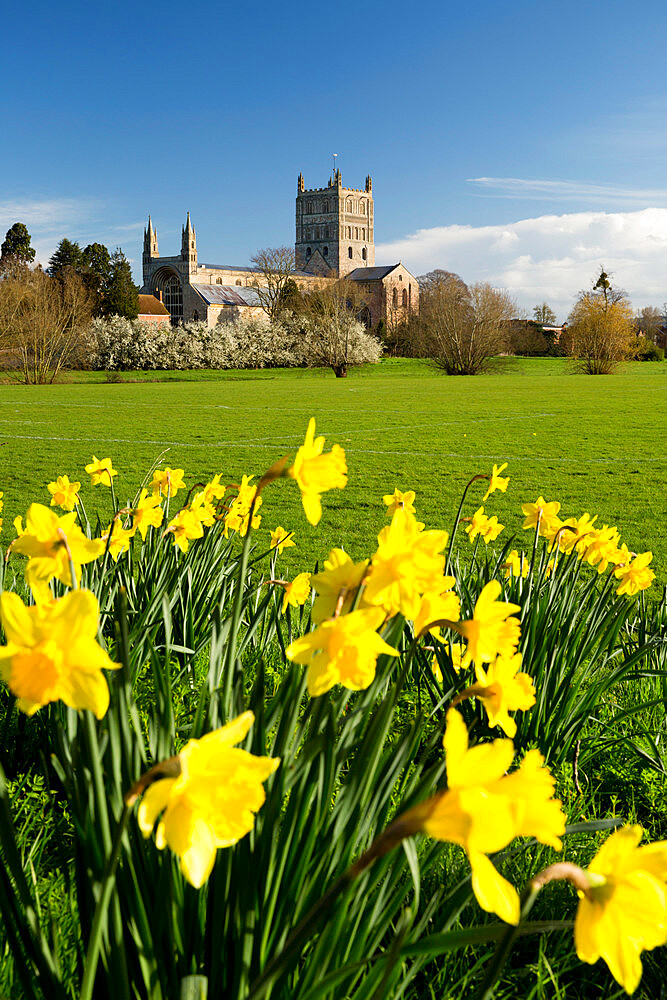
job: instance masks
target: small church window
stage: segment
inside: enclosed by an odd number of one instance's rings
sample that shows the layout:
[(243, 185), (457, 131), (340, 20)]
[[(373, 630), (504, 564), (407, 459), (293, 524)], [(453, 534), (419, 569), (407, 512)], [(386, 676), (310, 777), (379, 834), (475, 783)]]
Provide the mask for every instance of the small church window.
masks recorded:
[(348, 258), (351, 259), (353, 258), (353, 249), (350, 245), (350, 247), (348, 247)]
[(328, 248), (329, 247), (325, 246), (322, 252), (324, 257), (327, 257), (328, 255)]
[(347, 229), (347, 234), (348, 238), (351, 238), (352, 234), (352, 230), (350, 226), (348, 226)]
[(312, 251), (310, 247), (308, 247), (306, 251), (306, 255), (308, 259), (311, 255)]
[(404, 288), (402, 292), (402, 305), (403, 307), (407, 307), (408, 303), (408, 296), (407, 289)]
[(351, 213), (352, 211), (352, 202), (350, 198), (347, 202), (347, 206), (346, 207), (347, 211)]
[(218, 284), (222, 285), (223, 281), (221, 277), (218, 277), (216, 280), (216, 284)]
[(367, 249), (364, 247), (362, 250), (362, 258), (365, 262), (367, 259)]
[(362, 240), (366, 240), (366, 229), (364, 228), (362, 228)]
[(394, 308), (398, 306), (398, 293), (396, 288), (394, 288), (392, 294), (392, 305)]
[(241, 279), (237, 279), (235, 283), (237, 287), (238, 286), (242, 286), (242, 281)]

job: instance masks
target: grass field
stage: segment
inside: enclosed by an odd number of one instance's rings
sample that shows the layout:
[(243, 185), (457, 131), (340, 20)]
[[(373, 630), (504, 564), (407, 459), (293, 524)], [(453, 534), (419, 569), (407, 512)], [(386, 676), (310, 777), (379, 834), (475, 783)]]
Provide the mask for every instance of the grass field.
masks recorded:
[[(161, 463), (184, 468), (189, 486), (221, 471), (224, 481), (238, 481), (242, 473), (260, 473), (283, 453), (293, 455), (313, 414), (329, 445), (338, 441), (348, 454), (349, 486), (325, 497), (325, 514), (317, 530), (307, 525), (294, 484), (281, 481), (266, 494), (262, 511), (266, 528), (280, 524), (295, 530), (299, 548), (291, 551), (291, 565), (307, 569), (333, 545), (343, 543), (353, 556), (367, 554), (384, 519), (382, 496), (396, 487), (416, 490), (418, 512), (430, 527), (449, 527), (463, 486), (474, 473), (490, 471), (493, 462), (509, 462), (510, 487), (506, 496), (496, 493), (485, 507), (513, 531), (521, 532), (521, 504), (543, 494), (547, 500), (561, 500), (561, 516), (599, 513), (599, 521), (617, 525), (630, 549), (654, 551), (654, 568), (661, 583), (667, 582), (667, 540), (664, 529), (667, 506), (667, 364), (632, 364), (615, 376), (594, 378), (570, 373), (565, 362), (549, 359), (508, 359), (503, 372), (472, 378), (448, 378), (433, 371), (425, 362), (395, 359), (351, 373), (347, 380), (336, 380), (330, 371), (276, 370), (192, 373), (126, 373), (127, 383), (106, 383), (104, 373), (75, 373), (67, 384), (40, 387), (0, 386), (0, 487), (4, 492), (4, 546), (14, 537), (12, 521), (33, 500), (50, 501), (45, 485), (60, 473), (81, 481), (89, 515), (109, 501), (101, 487), (91, 488), (83, 468), (93, 455), (112, 458), (119, 474), (115, 482), (122, 499), (131, 497), (150, 465), (167, 449)], [(474, 512), (485, 489), (481, 486), (466, 513)]]

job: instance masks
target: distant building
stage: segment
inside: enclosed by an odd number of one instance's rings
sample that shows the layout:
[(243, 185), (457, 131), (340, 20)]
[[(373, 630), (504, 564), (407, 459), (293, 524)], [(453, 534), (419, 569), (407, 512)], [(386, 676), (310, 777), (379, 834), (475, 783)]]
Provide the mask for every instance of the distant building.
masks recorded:
[(138, 294), (139, 309), (138, 320), (159, 326), (170, 325), (171, 319), (169, 312), (159, 298), (150, 294)]
[[(301, 289), (312, 288), (323, 280), (345, 278), (358, 283), (366, 302), (361, 316), (369, 327), (375, 327), (381, 319), (391, 328), (419, 309), (418, 281), (401, 263), (375, 268), (374, 211), (371, 176), (367, 176), (364, 189), (343, 188), (340, 171), (336, 169), (326, 188), (306, 189), (303, 174), (299, 174), (297, 183), (295, 260), (296, 268), (291, 277)], [(204, 321), (210, 326), (237, 318), (264, 315), (256, 290), (262, 280), (262, 271), (254, 267), (198, 263), (196, 234), (188, 212), (186, 223), (182, 230), (181, 251), (178, 256), (160, 257), (156, 232), (150, 216), (144, 233), (142, 294), (156, 296), (166, 306), (172, 325), (193, 321)]]

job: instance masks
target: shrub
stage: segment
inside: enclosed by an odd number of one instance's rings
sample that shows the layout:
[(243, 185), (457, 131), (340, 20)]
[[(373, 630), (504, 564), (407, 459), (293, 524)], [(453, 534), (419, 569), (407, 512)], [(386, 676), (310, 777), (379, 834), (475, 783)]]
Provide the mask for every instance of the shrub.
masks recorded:
[(633, 346), (633, 355), (637, 361), (664, 361), (664, 350), (647, 338), (643, 336), (637, 338)]

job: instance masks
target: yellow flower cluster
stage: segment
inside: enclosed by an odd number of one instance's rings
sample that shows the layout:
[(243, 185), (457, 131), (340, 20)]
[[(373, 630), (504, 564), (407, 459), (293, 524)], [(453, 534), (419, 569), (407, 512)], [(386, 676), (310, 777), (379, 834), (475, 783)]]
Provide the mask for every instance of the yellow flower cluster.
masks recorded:
[(490, 517), (485, 515), (483, 505), (474, 514), (465, 530), (468, 535), (471, 542), (480, 534), (486, 544), (496, 539), (505, 526), (500, 524), (496, 515)]
[(548, 502), (541, 495), (535, 502), (521, 505), (525, 518), (523, 529), (534, 529), (551, 544), (552, 549), (565, 553), (575, 551), (581, 561), (597, 568), (599, 573), (603, 573), (611, 566), (615, 577), (621, 582), (615, 593), (632, 596), (652, 585), (655, 575), (648, 565), (652, 560), (652, 552), (637, 554), (630, 552), (625, 544), (621, 544), (619, 530), (615, 527), (606, 525), (596, 526), (597, 515), (592, 518), (587, 512), (579, 518), (570, 517), (562, 521), (559, 516), (561, 505), (558, 501)]

